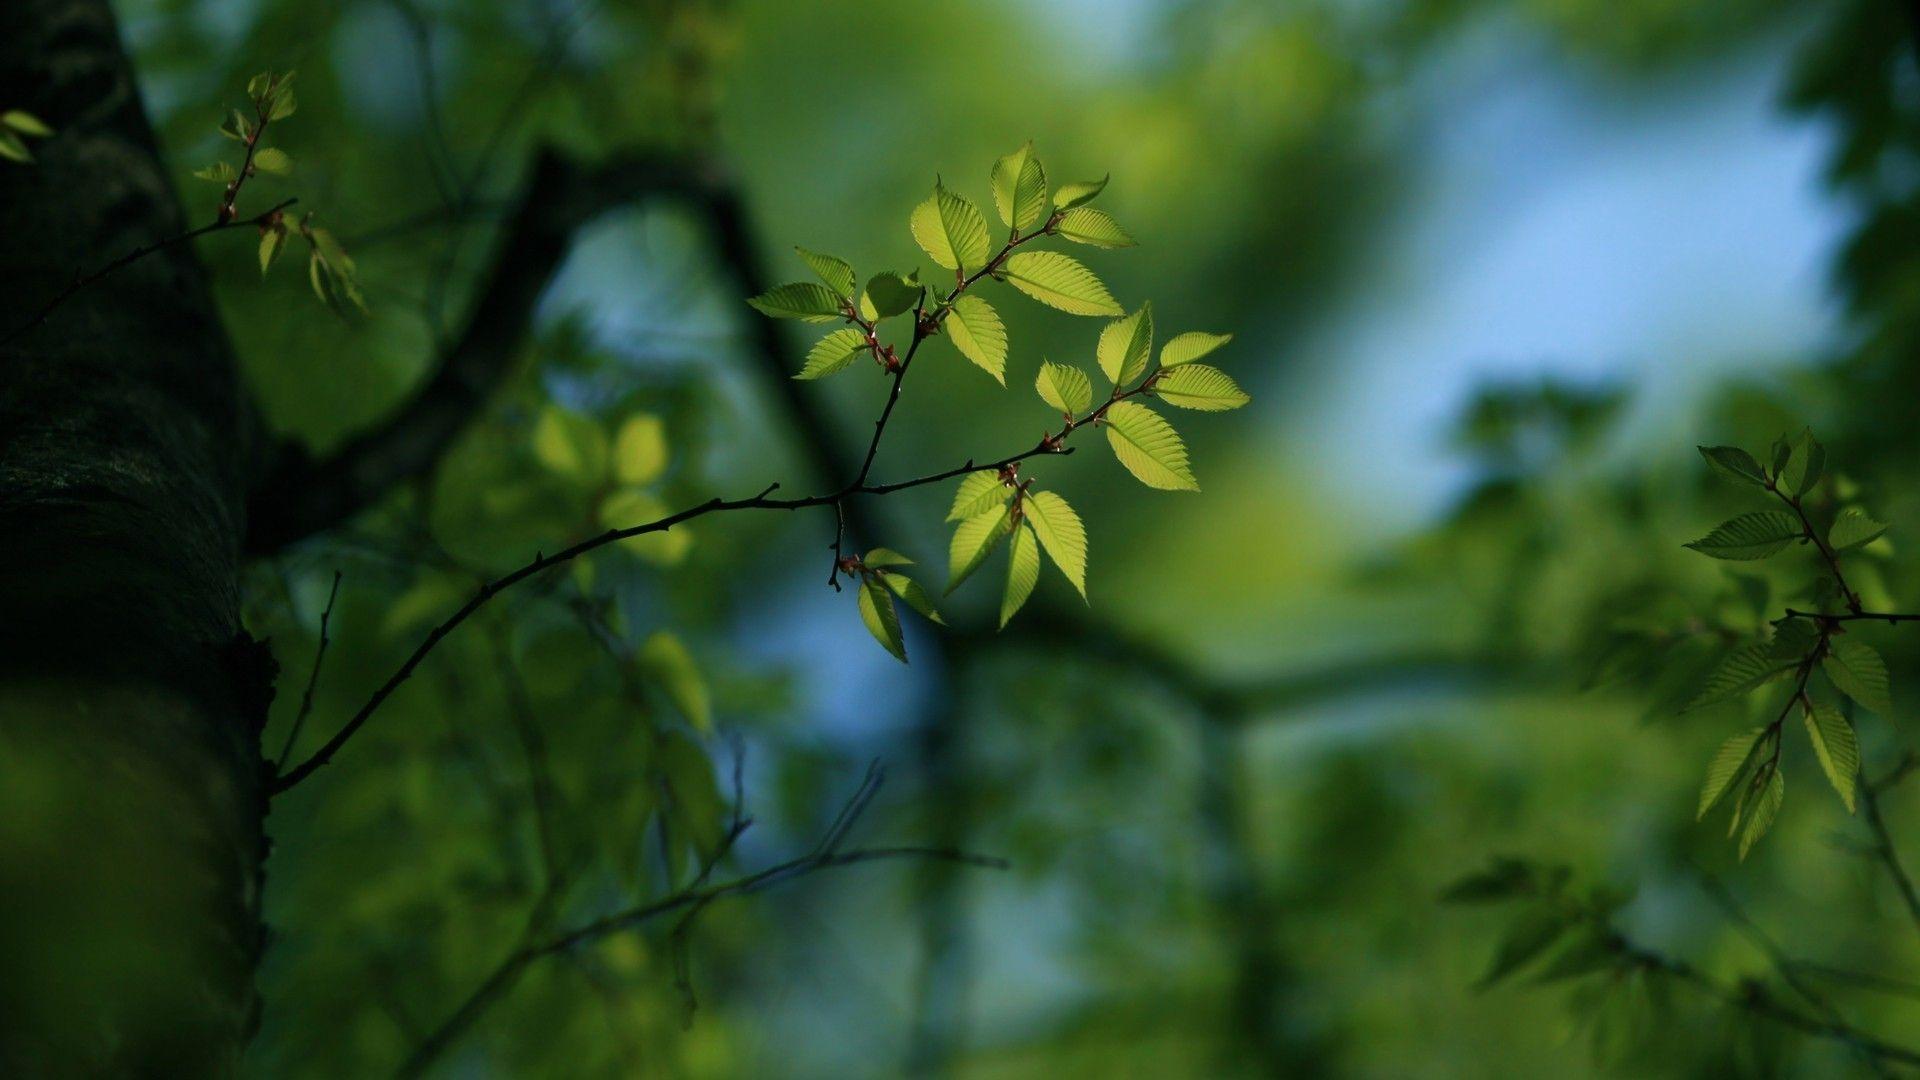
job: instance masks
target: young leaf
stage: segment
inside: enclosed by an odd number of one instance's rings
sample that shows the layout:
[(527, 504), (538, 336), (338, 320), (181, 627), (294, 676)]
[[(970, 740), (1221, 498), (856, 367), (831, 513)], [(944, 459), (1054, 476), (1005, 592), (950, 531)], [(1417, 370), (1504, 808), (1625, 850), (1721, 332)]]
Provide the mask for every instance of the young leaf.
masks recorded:
[(693, 727), (704, 734), (712, 731), (712, 711), (710, 691), (690, 653), (678, 637), (663, 629), (650, 635), (638, 650), (637, 658), (647, 678), (659, 684), (668, 699)]
[(285, 85), (285, 81), (291, 79), (292, 72), (282, 79), (282, 84), (275, 93), (268, 111), (268, 121), (280, 121), (293, 115), (296, 110), (296, 98), (290, 87)]
[(1768, 831), (1776, 818), (1784, 797), (1784, 782), (1779, 768), (1773, 768), (1770, 772), (1763, 789), (1755, 801), (1739, 846), (1739, 858), (1743, 861), (1756, 841)]
[(302, 230), (312, 247), (314, 258), (324, 265), (326, 290), (321, 297), (337, 315), (346, 316), (348, 303), (362, 312), (368, 310), (358, 282), (355, 264), (332, 233), (325, 229), (308, 227)]
[(264, 276), (283, 251), (287, 236), (286, 231), (281, 228), (272, 228), (262, 234), (258, 250), (260, 270)]
[(1010, 506), (999, 506), (965, 519), (957, 527), (950, 545), (950, 572), (945, 591), (950, 593), (980, 566), (1009, 531)]
[(747, 301), (754, 308), (771, 317), (780, 318), (795, 318), (810, 322), (832, 322), (842, 317), (838, 299), (833, 292), (824, 286), (813, 283), (790, 283), (777, 286)]
[(231, 111), (229, 116), (218, 129), (220, 134), (231, 139), (244, 142), (251, 134), (251, 128), (248, 120), (238, 109)]
[(865, 333), (855, 328), (844, 328), (829, 333), (811, 348), (801, 371), (793, 377), (799, 380), (815, 380), (834, 374), (844, 369), (868, 351)]
[(907, 565), (913, 565), (913, 560), (891, 549), (883, 547), (877, 547), (867, 552), (860, 561), (869, 568), (878, 568)]
[(1054, 229), (1061, 237), (1074, 242), (1110, 249), (1134, 246), (1136, 242), (1107, 212), (1091, 207), (1079, 207), (1065, 211)]
[(0, 114), (0, 124), (23, 135), (39, 138), (50, 138), (54, 133), (51, 128), (34, 115), (23, 110), (13, 109)]
[(253, 166), (260, 172), (276, 175), (287, 175), (292, 171), (291, 157), (279, 148), (268, 147), (257, 150), (253, 159)]
[(862, 298), (862, 313), (870, 322), (904, 313), (913, 308), (920, 298), (922, 290), (916, 271), (905, 275), (886, 270), (870, 278)]
[(597, 488), (607, 476), (608, 440), (599, 425), (589, 418), (556, 405), (550, 405), (542, 409), (535, 422), (532, 438), (532, 449), (537, 460), (550, 470), (585, 488)]
[(1150, 301), (1132, 315), (1111, 322), (1103, 329), (1097, 343), (1096, 356), (1101, 369), (1115, 386), (1130, 384), (1144, 373), (1151, 356), (1154, 330)]
[(1160, 362), (1161, 368), (1170, 368), (1200, 359), (1230, 342), (1232, 334), (1215, 334), (1204, 332), (1186, 332), (1172, 338), (1162, 348)]
[(31, 164), (34, 159), (25, 142), (11, 130), (0, 128), (0, 157), (24, 164)]
[(1004, 506), (1012, 496), (1012, 490), (1001, 482), (995, 470), (982, 470), (967, 474), (961, 481), (958, 487), (946, 521), (955, 522), (969, 519), (997, 506)]
[(669, 461), (669, 452), (663, 423), (659, 417), (650, 414), (636, 413), (623, 422), (617, 431), (612, 446), (613, 470), (615, 480), (624, 485), (643, 485), (653, 482), (664, 472)]
[(1098, 316), (1121, 316), (1124, 311), (1097, 276), (1072, 257), (1057, 252), (1023, 251), (1010, 255), (1003, 265), (1006, 279), (1017, 288), (1036, 300), (1071, 314)]
[(1087, 552), (1087, 541), (1083, 523), (1077, 514), (1064, 498), (1049, 490), (1029, 493), (1024, 502), (1025, 519), (1048, 554), (1081, 595), (1086, 598), (1085, 575)]
[(1763, 511), (1743, 514), (1718, 526), (1705, 537), (1684, 546), (1715, 558), (1726, 560), (1755, 560), (1770, 557), (1800, 535), (1800, 527), (1792, 516), (1782, 511)]
[(1753, 456), (1744, 450), (1729, 446), (1698, 446), (1698, 450), (1716, 474), (1731, 481), (1764, 488), (1768, 481), (1763, 468)]
[(855, 282), (855, 272), (849, 263), (834, 256), (811, 251), (803, 247), (796, 246), (795, 251), (803, 262), (836, 294), (843, 300), (852, 300)]
[(1044, 401), (1065, 415), (1076, 416), (1088, 408), (1092, 400), (1092, 387), (1089, 377), (1077, 367), (1044, 361), (1036, 377), (1036, 390)]
[(1700, 793), (1696, 820), (1701, 820), (1725, 795), (1744, 771), (1766, 731), (1767, 727), (1757, 727), (1730, 737), (1723, 742), (1710, 761)]
[(1778, 471), (1777, 481), (1780, 488), (1794, 495), (1804, 494), (1817, 483), (1823, 472), (1825, 452), (1821, 444), (1813, 438), (1810, 430), (1805, 430), (1787, 445), (1787, 456)]
[(1062, 185), (1054, 194), (1053, 201), (1056, 208), (1063, 210), (1074, 208), (1090, 201), (1100, 194), (1108, 182), (1108, 176), (1096, 181), (1070, 182)]
[(862, 583), (859, 590), (858, 605), (862, 621), (873, 637), (898, 659), (904, 663), (907, 659), (899, 618), (891, 592), (879, 581), (869, 576)]
[(920, 584), (902, 574), (894, 572), (881, 572), (877, 576), (892, 592), (922, 616), (939, 625), (946, 625), (936, 609), (930, 596)]
[(196, 171), (192, 175), (197, 178), (223, 184), (232, 181), (237, 174), (233, 166), (225, 161), (220, 161)]
[(1829, 546), (1836, 551), (1864, 545), (1878, 538), (1889, 527), (1885, 524), (1878, 522), (1857, 508), (1849, 508), (1841, 512), (1829, 530)]
[(972, 202), (937, 183), (934, 193), (915, 208), (910, 217), (910, 227), (916, 242), (941, 266), (964, 273), (984, 267), (988, 257), (990, 244), (986, 221)]
[(1884, 659), (1873, 647), (1849, 637), (1832, 642), (1822, 668), (1836, 687), (1859, 704), (1884, 717), (1892, 717), (1888, 671)]
[(1145, 485), (1164, 490), (1200, 490), (1188, 464), (1186, 448), (1176, 431), (1162, 417), (1145, 407), (1130, 401), (1122, 401), (1111, 405), (1106, 414), (1108, 439), (1118, 460)]
[(1195, 363), (1177, 366), (1165, 372), (1153, 388), (1153, 393), (1169, 405), (1202, 411), (1223, 411), (1239, 408), (1251, 400), (1225, 372), (1207, 365)]
[(1033, 529), (1023, 522), (1013, 532), (1010, 545), (1009, 572), (1000, 612), (999, 626), (1003, 628), (1024, 604), (1029, 597), (1037, 581), (1040, 567), (1040, 555)]
[(1775, 657), (1770, 646), (1755, 644), (1737, 648), (1723, 659), (1710, 676), (1701, 691), (1685, 708), (1691, 710), (1720, 702), (1746, 693), (1784, 673), (1796, 665), (1800, 657), (1786, 658)]
[(992, 194), (1000, 219), (1011, 228), (1022, 232), (1043, 220), (1048, 212), (1047, 182), (1044, 170), (1029, 141), (1017, 150), (996, 160), (991, 175)]
[(1856, 734), (1851, 724), (1837, 707), (1830, 703), (1821, 702), (1802, 711), (1810, 741), (1823, 770), (1850, 813), (1855, 810), (1855, 783), (1861, 765)]
[(1008, 349), (1006, 331), (998, 314), (988, 302), (976, 295), (964, 295), (955, 301), (945, 321), (946, 330), (955, 347), (968, 359), (991, 375), (1004, 386), (1004, 372)]
[(1567, 917), (1556, 909), (1544, 906), (1531, 906), (1511, 924), (1502, 939), (1488, 968), (1476, 985), (1476, 990), (1489, 988), (1542, 954), (1562, 935), (1569, 925)]

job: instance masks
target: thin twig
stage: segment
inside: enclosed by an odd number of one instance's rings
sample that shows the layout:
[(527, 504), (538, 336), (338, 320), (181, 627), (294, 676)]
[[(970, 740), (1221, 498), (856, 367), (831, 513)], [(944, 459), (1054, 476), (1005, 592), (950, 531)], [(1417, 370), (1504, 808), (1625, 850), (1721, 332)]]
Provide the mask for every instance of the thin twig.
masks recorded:
[(288, 732), (284, 745), (276, 760), (276, 771), (283, 768), (312, 709), (315, 690), (322, 666), (329, 644), (329, 622), (337, 597), (342, 578), (341, 572), (335, 571), (328, 598), (319, 623), (319, 637), (314, 659), (304, 690), (300, 706)]

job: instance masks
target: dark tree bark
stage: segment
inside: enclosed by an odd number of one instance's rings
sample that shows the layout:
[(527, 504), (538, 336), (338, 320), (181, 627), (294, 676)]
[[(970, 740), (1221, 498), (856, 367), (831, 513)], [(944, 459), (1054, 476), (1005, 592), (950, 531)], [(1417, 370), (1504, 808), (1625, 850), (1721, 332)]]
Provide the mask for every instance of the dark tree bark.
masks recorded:
[[(264, 805), (258, 735), (271, 689), (272, 659), (239, 631), (236, 571), (253, 422), (202, 270), (184, 243), (150, 256), (77, 293), (40, 325), (0, 348), (0, 963), (0, 1074), (11, 1076), (128, 1074), (221, 1075), (233, 1072), (256, 1011), (252, 977), (262, 938), (259, 916)], [(0, 108), (26, 108), (57, 129), (29, 167), (0, 161), (0, 327), (18, 328), (83, 270), (186, 229), (105, 0), (0, 1)]]

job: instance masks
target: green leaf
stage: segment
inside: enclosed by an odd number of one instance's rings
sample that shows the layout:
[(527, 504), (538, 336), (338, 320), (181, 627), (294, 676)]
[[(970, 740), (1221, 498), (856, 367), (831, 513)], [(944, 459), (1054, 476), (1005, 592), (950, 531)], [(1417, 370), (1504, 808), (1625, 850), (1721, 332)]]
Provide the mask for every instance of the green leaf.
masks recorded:
[(1788, 452), (1785, 462), (1779, 469), (1777, 481), (1780, 488), (1794, 495), (1803, 494), (1816, 485), (1823, 472), (1825, 453), (1821, 444), (1814, 439), (1810, 430), (1805, 430), (1788, 444)]
[(1171, 368), (1203, 358), (1231, 341), (1233, 335), (1202, 332), (1186, 332), (1172, 338), (1162, 348), (1160, 362), (1161, 368)]
[(13, 109), (0, 114), (0, 124), (23, 135), (39, 138), (48, 138), (54, 134), (53, 130), (34, 115), (23, 110)]
[(1130, 384), (1144, 373), (1152, 353), (1154, 328), (1150, 302), (1131, 315), (1111, 322), (1102, 331), (1097, 344), (1096, 355), (1099, 366), (1115, 386)]
[(858, 605), (862, 621), (873, 637), (898, 659), (904, 663), (907, 659), (901, 628), (892, 593), (876, 577), (868, 577), (862, 581), (859, 591)]
[(1860, 760), (1856, 732), (1838, 707), (1823, 701), (1803, 710), (1803, 716), (1811, 743), (1823, 770), (1850, 813), (1855, 810), (1855, 784), (1860, 766)]
[(1864, 643), (1849, 637), (1831, 642), (1828, 653), (1823, 662), (1823, 669), (1837, 688), (1861, 705), (1884, 717), (1890, 718), (1893, 712), (1890, 696), (1890, 681), (1885, 661), (1875, 649)]
[(842, 317), (839, 300), (830, 289), (816, 283), (790, 283), (777, 286), (747, 301), (751, 306), (769, 316), (777, 318), (795, 318), (810, 322), (832, 322)]
[(865, 554), (861, 560), (862, 564), (870, 568), (878, 568), (913, 564), (913, 560), (891, 549), (883, 547), (876, 547)]
[(1007, 334), (999, 315), (987, 301), (975, 295), (963, 295), (954, 302), (944, 323), (948, 335), (957, 349), (968, 359), (991, 375), (1004, 386), (1004, 371), (1008, 351)]
[(668, 699), (696, 730), (704, 734), (712, 731), (712, 708), (709, 688), (690, 653), (680, 639), (670, 632), (663, 630), (651, 634), (638, 650), (637, 658), (645, 674), (660, 686)]
[(1023, 522), (1013, 532), (1011, 540), (1008, 577), (1000, 611), (999, 627), (1003, 628), (1024, 604), (1030, 596), (1037, 581), (1040, 567), (1040, 555), (1033, 529)]
[(274, 175), (288, 175), (292, 168), (292, 159), (280, 148), (269, 147), (260, 149), (254, 154), (253, 165), (257, 171)]
[(1118, 460), (1145, 485), (1162, 490), (1200, 490), (1188, 464), (1186, 448), (1176, 431), (1162, 417), (1145, 407), (1130, 401), (1122, 401), (1111, 405), (1106, 414), (1108, 439)]
[(855, 272), (850, 264), (835, 256), (815, 252), (796, 245), (795, 250), (800, 258), (829, 288), (843, 300), (852, 300), (855, 283)]
[(987, 224), (977, 207), (970, 201), (937, 183), (934, 194), (915, 208), (910, 218), (911, 231), (917, 243), (941, 266), (964, 273), (984, 267), (989, 254), (990, 244)]
[(1178, 366), (1165, 372), (1153, 386), (1153, 393), (1169, 405), (1203, 411), (1223, 411), (1239, 408), (1251, 400), (1226, 373), (1214, 367), (1196, 363)]
[(654, 482), (665, 470), (670, 460), (663, 420), (651, 414), (636, 413), (624, 421), (615, 434), (612, 450), (614, 478), (623, 485), (640, 485)]
[(197, 178), (222, 184), (230, 182), (236, 177), (237, 173), (232, 165), (224, 161), (220, 161), (196, 171), (192, 175)]
[(585, 488), (597, 488), (607, 476), (608, 454), (607, 439), (599, 425), (589, 418), (555, 405), (549, 405), (541, 410), (533, 428), (532, 447), (536, 459), (547, 468)]
[(1776, 553), (1802, 534), (1795, 517), (1781, 511), (1761, 511), (1741, 515), (1718, 526), (1705, 537), (1684, 546), (1712, 557), (1725, 560), (1753, 560), (1766, 558)]
[[(283, 80), (283, 84), (276, 92), (268, 112), (268, 121), (280, 121), (292, 116), (296, 110), (297, 103), (294, 93), (290, 87), (285, 86)], [(291, 79), (291, 72), (285, 77)]]
[(950, 545), (950, 572), (945, 591), (950, 593), (979, 567), (1010, 531), (1010, 506), (997, 506), (965, 519), (957, 526)]
[(1089, 377), (1077, 367), (1044, 361), (1036, 377), (1036, 390), (1044, 401), (1067, 416), (1076, 416), (1090, 406), (1093, 392)]
[(1024, 501), (1024, 514), (1044, 549), (1085, 600), (1086, 596), (1085, 578), (1087, 554), (1087, 541), (1084, 526), (1078, 515), (1063, 497), (1049, 491), (1030, 492)]
[(280, 228), (272, 228), (263, 233), (260, 240), (258, 252), (259, 263), (262, 274), (265, 275), (284, 249), (287, 235), (285, 230)]
[(1067, 240), (1108, 249), (1130, 247), (1137, 243), (1107, 212), (1092, 207), (1079, 207), (1063, 212), (1055, 229), (1060, 236)]
[(996, 470), (982, 470), (967, 474), (960, 482), (949, 512), (945, 520), (950, 523), (969, 519), (997, 506), (1003, 506), (1011, 499), (1012, 489), (1002, 483)]
[(829, 333), (811, 348), (801, 371), (793, 377), (800, 380), (816, 380), (839, 372), (869, 351), (866, 335), (857, 328), (845, 328)]
[(1476, 985), (1477, 990), (1489, 988), (1542, 954), (1559, 938), (1569, 925), (1567, 918), (1557, 910), (1544, 906), (1533, 906), (1524, 911), (1509, 927), (1502, 939), (1488, 968)]
[(936, 609), (930, 595), (918, 582), (900, 573), (883, 571), (877, 574), (878, 579), (910, 607), (924, 617), (939, 625), (945, 625), (944, 620)]
[(251, 127), (248, 120), (239, 110), (235, 109), (230, 112), (229, 116), (218, 129), (220, 134), (231, 139), (244, 142), (251, 135)]
[(1709, 677), (1700, 693), (1685, 708), (1689, 710), (1697, 709), (1745, 694), (1793, 668), (1799, 661), (1799, 657), (1787, 658), (1775, 657), (1769, 645), (1753, 644), (1735, 649), (1724, 658)]
[(1878, 538), (1889, 527), (1885, 524), (1878, 522), (1857, 508), (1849, 508), (1841, 512), (1829, 530), (1829, 546), (1836, 551), (1864, 545)]
[(863, 298), (863, 315), (870, 321), (899, 315), (913, 308), (919, 299), (923, 288), (915, 272), (905, 275), (886, 270), (869, 278)]
[(1074, 208), (1090, 201), (1100, 194), (1108, 182), (1108, 177), (1103, 176), (1099, 181), (1071, 182), (1064, 184), (1054, 193), (1053, 202), (1056, 208), (1064, 210)]
[(1730, 737), (1723, 742), (1710, 760), (1700, 792), (1696, 820), (1701, 820), (1733, 787), (1735, 782), (1745, 770), (1766, 731), (1767, 727), (1757, 727)]
[[(669, 515), (669, 508), (658, 498), (639, 487), (624, 487), (610, 492), (601, 501), (596, 515), (605, 528), (622, 529), (657, 521)], [(658, 566), (673, 566), (682, 561), (692, 546), (693, 534), (690, 526), (683, 524), (671, 528), (643, 533), (623, 538), (617, 543), (623, 552)]]
[(25, 142), (16, 134), (10, 130), (0, 129), (0, 157), (20, 163), (32, 163), (34, 159)]
[(1022, 251), (1009, 256), (1004, 265), (1005, 278), (1017, 288), (1036, 300), (1071, 314), (1098, 316), (1121, 316), (1124, 311), (1097, 276), (1071, 256), (1055, 252)]
[(1714, 472), (1724, 478), (1735, 482), (1764, 488), (1768, 482), (1764, 469), (1752, 455), (1740, 448), (1728, 446), (1696, 447)]
[(1048, 212), (1047, 183), (1045, 172), (1029, 141), (1017, 150), (998, 159), (991, 172), (992, 194), (999, 217), (1006, 224), (1017, 231), (1028, 229), (1045, 218)]
[(1784, 780), (1779, 768), (1773, 768), (1770, 772), (1763, 789), (1754, 804), (1739, 844), (1739, 858), (1743, 861), (1756, 841), (1766, 834), (1775, 820), (1784, 798)]

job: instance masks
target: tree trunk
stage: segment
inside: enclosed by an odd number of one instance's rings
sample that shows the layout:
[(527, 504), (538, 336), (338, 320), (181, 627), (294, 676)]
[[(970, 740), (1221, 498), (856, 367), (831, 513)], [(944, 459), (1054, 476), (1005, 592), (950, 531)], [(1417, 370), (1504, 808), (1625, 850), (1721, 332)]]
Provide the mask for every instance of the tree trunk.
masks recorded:
[[(75, 294), (44, 323), (0, 347), (0, 966), (0, 1072), (8, 1076), (127, 1074), (222, 1075), (233, 1072), (255, 1015), (253, 973), (262, 938), (258, 913), (264, 805), (258, 734), (271, 690), (272, 659), (239, 631), (236, 568), (253, 423), (201, 268), (185, 243), (146, 257)], [(0, 109), (28, 109), (57, 129), (55, 137), (34, 143), (36, 165), (0, 164), (0, 334), (11, 334), (82, 271), (185, 229), (105, 0), (0, 0)]]

